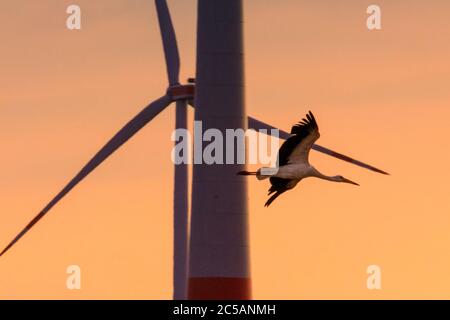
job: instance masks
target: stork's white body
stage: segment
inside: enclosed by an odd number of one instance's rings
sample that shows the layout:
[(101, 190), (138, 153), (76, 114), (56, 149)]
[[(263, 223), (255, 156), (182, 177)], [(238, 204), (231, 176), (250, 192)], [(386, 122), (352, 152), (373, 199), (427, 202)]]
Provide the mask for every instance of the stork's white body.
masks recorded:
[(315, 118), (310, 110), (306, 117), (292, 127), (291, 131), (291, 135), (282, 145), (278, 153), (278, 168), (261, 168), (255, 172), (243, 171), (238, 172), (239, 175), (254, 175), (260, 180), (270, 178), (271, 187), (269, 188), (268, 195), (270, 196), (265, 205), (267, 207), (279, 196), (285, 192), (292, 189), (303, 179), (309, 177), (315, 177), (329, 181), (350, 183), (358, 186), (358, 184), (339, 175), (335, 176), (328, 176), (321, 173), (309, 164), (309, 154), (315, 142), (320, 136), (319, 129)]
[[(316, 176), (317, 170), (313, 167), (308, 164), (304, 163), (298, 164), (290, 164), (273, 169), (267, 171), (273, 170), (277, 173), (265, 175), (268, 177), (272, 176), (275, 177), (287, 179), (302, 179), (307, 177)], [(264, 172), (265, 170), (261, 171)], [(261, 175), (264, 176), (264, 174)]]

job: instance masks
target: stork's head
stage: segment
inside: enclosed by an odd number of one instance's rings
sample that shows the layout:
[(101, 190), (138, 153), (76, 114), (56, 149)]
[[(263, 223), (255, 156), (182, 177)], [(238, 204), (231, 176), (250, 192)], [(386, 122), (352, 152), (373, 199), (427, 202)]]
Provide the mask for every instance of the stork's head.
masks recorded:
[(359, 186), (359, 184), (348, 179), (347, 179), (344, 177), (340, 175), (334, 177), (336, 182), (340, 182), (347, 183)]

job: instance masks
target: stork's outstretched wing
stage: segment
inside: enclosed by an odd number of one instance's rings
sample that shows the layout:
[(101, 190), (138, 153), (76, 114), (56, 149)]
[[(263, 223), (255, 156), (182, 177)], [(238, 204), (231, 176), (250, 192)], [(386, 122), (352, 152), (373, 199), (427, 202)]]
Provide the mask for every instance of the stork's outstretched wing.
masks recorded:
[(278, 156), (279, 166), (295, 163), (308, 163), (309, 153), (313, 145), (320, 137), (318, 125), (311, 111), (309, 111), (305, 118), (300, 122), (294, 125), (291, 130), (292, 136), (287, 139), (280, 148)]

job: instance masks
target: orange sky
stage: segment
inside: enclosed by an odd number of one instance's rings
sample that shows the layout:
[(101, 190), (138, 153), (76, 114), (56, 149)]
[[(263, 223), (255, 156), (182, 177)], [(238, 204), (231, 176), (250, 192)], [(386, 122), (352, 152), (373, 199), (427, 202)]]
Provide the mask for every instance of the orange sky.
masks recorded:
[[(249, 182), (251, 258), (254, 298), (296, 299), (329, 298), (450, 298), (450, 205), (448, 201), (450, 97), (450, 29), (448, 23), (449, 1), (375, 1), (382, 9), (382, 31), (369, 31), (366, 27), (366, 8), (373, 1), (288, 1), (261, 0), (245, 1), (246, 99), (249, 114), (286, 130), (310, 109), (315, 113), (321, 132), (320, 144), (380, 167), (392, 173), (388, 178), (313, 152), (311, 162), (326, 174), (341, 174), (361, 184), (361, 188), (309, 179), (278, 199), (270, 208), (263, 208), (269, 183), (253, 180)], [(2, 148), (0, 172), (0, 247), (6, 245), (11, 239), (123, 124), (166, 89), (166, 75), (155, 10), (151, 0), (78, 0), (83, 16), (81, 32), (65, 29), (66, 7), (74, 1), (19, 0), (0, 4), (0, 71), (0, 141)], [(172, 256), (172, 172), (170, 135), (174, 125), (174, 110), (170, 107), (82, 183), (0, 261), (0, 299), (21, 298), (120, 298), (165, 299), (171, 298)], [(182, 58), (182, 80), (195, 74), (195, 1), (169, 0)], [(382, 267), (382, 290), (369, 291), (366, 287), (366, 267), (374, 263)], [(77, 263), (82, 269), (82, 290), (66, 290), (66, 266)]]

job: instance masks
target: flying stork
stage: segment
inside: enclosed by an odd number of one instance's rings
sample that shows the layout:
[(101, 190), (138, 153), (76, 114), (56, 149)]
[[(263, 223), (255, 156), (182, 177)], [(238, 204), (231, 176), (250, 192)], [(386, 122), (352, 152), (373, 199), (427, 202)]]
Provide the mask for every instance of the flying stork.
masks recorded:
[(332, 176), (328, 176), (321, 173), (310, 164), (308, 159), (311, 148), (320, 136), (318, 126), (314, 116), (310, 110), (305, 119), (301, 121), (293, 126), (291, 130), (291, 136), (283, 143), (278, 152), (278, 164), (277, 168), (259, 168), (256, 172), (240, 171), (238, 175), (255, 175), (258, 180), (270, 179), (271, 186), (268, 193), (271, 196), (264, 205), (267, 207), (279, 196), (283, 193), (293, 188), (303, 179), (309, 177), (316, 177), (322, 179), (331, 181), (348, 183), (359, 186), (360, 185), (340, 175)]

